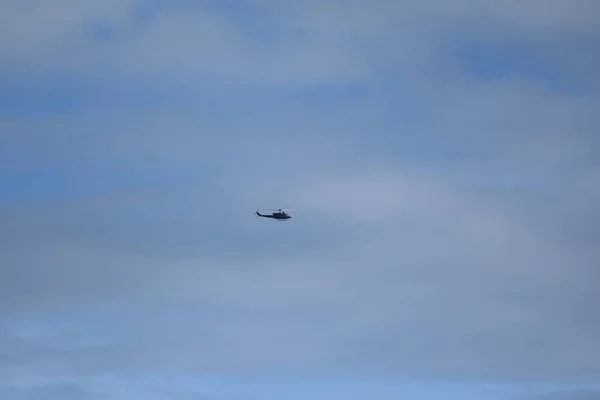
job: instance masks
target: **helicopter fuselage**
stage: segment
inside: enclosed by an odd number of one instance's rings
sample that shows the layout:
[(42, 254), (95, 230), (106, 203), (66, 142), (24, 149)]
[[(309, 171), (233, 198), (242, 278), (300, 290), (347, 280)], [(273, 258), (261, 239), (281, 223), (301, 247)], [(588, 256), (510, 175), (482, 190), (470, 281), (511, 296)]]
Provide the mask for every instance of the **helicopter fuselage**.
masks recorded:
[(264, 218), (269, 218), (279, 220), (286, 220), (292, 218), (287, 213), (283, 212), (279, 212), (273, 213), (270, 215), (265, 214), (261, 214), (257, 211), (256, 210), (256, 215), (257, 215)]

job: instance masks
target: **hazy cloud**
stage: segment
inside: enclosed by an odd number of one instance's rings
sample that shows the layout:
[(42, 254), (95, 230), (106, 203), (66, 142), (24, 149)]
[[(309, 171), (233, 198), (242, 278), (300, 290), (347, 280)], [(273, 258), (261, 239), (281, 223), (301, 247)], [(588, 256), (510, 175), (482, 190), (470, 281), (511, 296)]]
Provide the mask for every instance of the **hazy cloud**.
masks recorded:
[[(599, 6), (593, 1), (479, 4), (471, 1), (447, 2), (336, 1), (217, 3), (111, 1), (98, 4), (64, 1), (4, 2), (0, 26), (0, 74), (7, 78), (0, 86), (0, 306), (1, 388), (13, 398), (85, 397), (90, 393), (140, 393), (123, 377), (158, 374), (341, 375), (381, 378), (413, 378), (576, 381), (600, 379), (600, 321), (596, 316), (599, 247), (598, 56), (589, 50), (597, 47)], [(300, 209), (287, 224), (255, 218), (255, 208), (288, 207)], [(171, 387), (165, 383), (155, 396), (168, 396)], [(185, 395), (202, 395), (192, 383)]]
[(595, 400), (600, 399), (600, 392), (589, 390), (591, 391), (561, 392), (553, 393), (546, 395), (540, 397), (545, 400)]

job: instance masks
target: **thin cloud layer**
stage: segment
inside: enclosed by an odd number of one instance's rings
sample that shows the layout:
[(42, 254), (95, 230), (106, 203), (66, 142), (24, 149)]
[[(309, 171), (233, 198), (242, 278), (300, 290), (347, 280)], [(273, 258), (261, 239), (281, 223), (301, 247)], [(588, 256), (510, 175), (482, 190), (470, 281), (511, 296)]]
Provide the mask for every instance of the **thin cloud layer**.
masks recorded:
[[(257, 1), (252, 4), (131, 2), (80, 3), (64, 0), (50, 6), (42, 1), (6, 2), (0, 28), (0, 74), (7, 78), (0, 88), (0, 176), (6, 184), (0, 195), (0, 290), (1, 394), (53, 398), (149, 394), (126, 377), (180, 376), (343, 376), (383, 379), (598, 381), (600, 322), (594, 312), (598, 299), (598, 173), (598, 57), (590, 50), (598, 41), (596, 2), (507, 2), (500, 4), (425, 2), (292, 2)], [(287, 224), (256, 218), (255, 208), (299, 208)], [(157, 396), (200, 396), (202, 383), (180, 383), (179, 390), (166, 383), (154, 392)], [(372, 385), (371, 393), (400, 393)]]

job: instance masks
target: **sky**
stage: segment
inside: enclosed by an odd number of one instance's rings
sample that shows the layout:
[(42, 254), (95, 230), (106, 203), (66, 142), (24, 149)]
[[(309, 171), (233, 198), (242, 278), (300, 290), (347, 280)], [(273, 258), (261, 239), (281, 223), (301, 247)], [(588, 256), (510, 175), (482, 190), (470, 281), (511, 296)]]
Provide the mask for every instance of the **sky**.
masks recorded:
[[(595, 0), (474, 1), (332, 0), (103, 0), (0, 0), (0, 279), (0, 397), (14, 399), (243, 400), (262, 399), (585, 400), (600, 400), (600, 229), (600, 3)], [(293, 208), (289, 222), (257, 218), (255, 210)]]

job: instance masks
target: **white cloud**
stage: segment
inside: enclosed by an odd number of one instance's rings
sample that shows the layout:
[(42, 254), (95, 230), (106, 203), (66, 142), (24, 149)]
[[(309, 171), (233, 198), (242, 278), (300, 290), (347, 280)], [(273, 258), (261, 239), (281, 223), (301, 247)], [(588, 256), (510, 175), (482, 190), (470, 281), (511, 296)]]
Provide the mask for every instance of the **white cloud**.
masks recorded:
[[(121, 101), (122, 110), (89, 104), (75, 116), (1, 119), (3, 168), (19, 173), (53, 167), (65, 173), (78, 197), (51, 200), (30, 195), (31, 203), (2, 208), (0, 304), (6, 313), (78, 304), (84, 307), (110, 300), (122, 311), (109, 324), (146, 335), (142, 341), (119, 336), (108, 346), (38, 355), (63, 371), (107, 371), (161, 367), (214, 370), (303, 369), (329, 368), (340, 370), (490, 378), (521, 377), (598, 378), (598, 323), (594, 315), (597, 249), (593, 228), (597, 213), (597, 99), (591, 95), (569, 97), (520, 78), (487, 83), (465, 77), (457, 61), (436, 53), (448, 34), (492, 37), (508, 27), (522, 34), (569, 36), (596, 32), (591, 23), (596, 3), (572, 2), (567, 10), (557, 2), (482, 4), (466, 1), (458, 3), (308, 2), (300, 3), (261, 2), (288, 26), (268, 45), (249, 38), (231, 19), (205, 10), (171, 6), (133, 30), (134, 3), (11, 3), (2, 26), (1, 53), (11, 66), (27, 65), (31, 72), (51, 67), (77, 70), (86, 80), (159, 76), (181, 82), (190, 75), (185, 110), (173, 104), (144, 113)], [(375, 100), (304, 104), (273, 100), (264, 104), (236, 82), (303, 83), (333, 79), (371, 80)], [(233, 78), (222, 97), (245, 101), (237, 107), (224, 100), (213, 116), (196, 102), (215, 100), (196, 83), (208, 77)], [(400, 101), (418, 104), (425, 117), (412, 125), (388, 113), (383, 127), (376, 112), (362, 110), (364, 105), (401, 111)], [(116, 39), (90, 48), (83, 31), (96, 19), (118, 27)], [(255, 207), (277, 207), (281, 205), (301, 209), (288, 224), (276, 224), (252, 216)], [(194, 309), (193, 316), (171, 319), (180, 306)], [(390, 71), (401, 77), (393, 90), (388, 88)], [(232, 117), (229, 108), (243, 110), (247, 102), (250, 112)], [(395, 89), (408, 81), (408, 91), (399, 96)]]
[(94, 24), (100, 23), (119, 26), (129, 19), (135, 5), (134, 1), (109, 0), (100, 2), (90, 1), (62, 0), (50, 2), (42, 0), (5, 0), (1, 2), (3, 12), (0, 18), (0, 58), (3, 62), (3, 68), (14, 68), (25, 67), (38, 70), (51, 66), (62, 66), (61, 62), (79, 52), (82, 47), (91, 44), (86, 38)]
[[(175, 4), (162, 8), (142, 22), (135, 19), (135, 12), (144, 5), (140, 2), (77, 2), (63, 0), (52, 4), (40, 1), (9, 3), (3, 19), (0, 49), (6, 67), (34, 70), (51, 66), (79, 74), (116, 74), (124, 76), (183, 77), (188, 81), (208, 79), (222, 82), (298, 83), (350, 79), (374, 79), (391, 68), (409, 68), (414, 73), (440, 67), (439, 52), (451, 37), (496, 39), (509, 32), (516, 40), (536, 38), (530, 45), (540, 46), (553, 54), (552, 62), (571, 66), (574, 62), (565, 58), (563, 52), (552, 49), (555, 38), (597, 34), (596, 21), (600, 11), (593, 1), (562, 2), (510, 2), (483, 4), (470, 1), (449, 3), (437, 0), (412, 4), (405, 2), (379, 1), (371, 2), (309, 1), (300, 3), (261, 1), (254, 3), (268, 23), (273, 23), (270, 39), (262, 42), (253, 38), (232, 18), (223, 13)], [(115, 31), (115, 39), (99, 44), (90, 37), (90, 30), (96, 22), (108, 25)], [(574, 58), (592, 59), (581, 51)], [(562, 49), (571, 42), (560, 42)]]
[[(303, 211), (289, 225), (262, 226), (263, 220), (249, 220), (230, 229), (246, 232), (246, 226), (253, 225), (254, 236), (270, 230), (266, 243), (251, 240), (259, 249), (246, 247), (233, 238), (210, 241), (229, 253), (162, 258), (109, 254), (98, 245), (81, 247), (70, 236), (46, 247), (26, 245), (27, 253), (16, 247), (17, 260), (5, 252), (5, 265), (14, 265), (11, 281), (16, 290), (4, 290), (4, 305), (22, 304), (25, 299), (42, 301), (99, 301), (109, 295), (115, 301), (148, 302), (148, 312), (160, 303), (210, 307), (211, 313), (158, 330), (165, 316), (156, 311), (152, 320), (134, 311), (137, 317), (125, 317), (149, 334), (146, 341), (110, 345), (103, 369), (117, 364), (136, 369), (159, 362), (163, 367), (236, 371), (327, 367), (348, 372), (370, 370), (393, 373), (500, 378), (532, 376), (593, 377), (597, 367), (597, 324), (590, 314), (595, 292), (586, 286), (594, 259), (589, 247), (586, 253), (560, 242), (537, 225), (461, 191), (431, 175), (388, 169), (340, 177), (323, 177), (319, 184), (299, 188), (299, 206)], [(313, 247), (301, 243), (304, 234), (313, 235), (320, 245)], [(282, 245), (287, 252), (276, 251)], [(581, 316), (571, 313), (576, 308)]]

